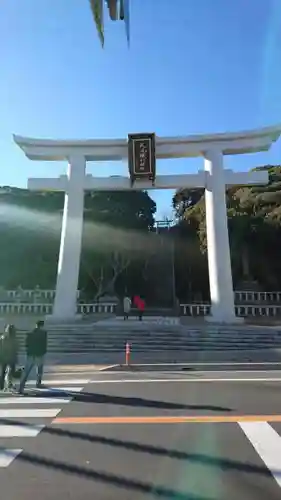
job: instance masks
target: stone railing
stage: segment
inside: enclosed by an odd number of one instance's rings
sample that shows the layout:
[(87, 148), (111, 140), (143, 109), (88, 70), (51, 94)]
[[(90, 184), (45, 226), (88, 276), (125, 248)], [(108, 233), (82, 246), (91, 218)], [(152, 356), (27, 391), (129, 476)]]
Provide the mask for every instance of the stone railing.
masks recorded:
[[(281, 291), (264, 292), (256, 291), (239, 291), (235, 290), (234, 293), (235, 303), (238, 305), (248, 303), (251, 305), (256, 303), (259, 304), (265, 303), (266, 304), (276, 304), (281, 303)], [(201, 302), (197, 300), (198, 301), (194, 301), (195, 304), (199, 304)], [(201, 304), (204, 304), (203, 300)], [(191, 301), (192, 304), (192, 298)]]
[(48, 315), (52, 313), (53, 306), (52, 304), (38, 303), (30, 303), (26, 304), (14, 302), (9, 303), (0, 303), (0, 315), (34, 315)]
[(11, 298), (12, 300), (16, 300), (20, 298), (32, 299), (36, 296), (40, 296), (44, 299), (48, 299), (53, 300), (55, 296), (55, 290), (49, 289), (43, 289), (45, 290), (37, 289), (18, 289), (14, 290), (7, 290), (6, 293), (7, 297)]
[(244, 302), (254, 303), (256, 302), (260, 303), (264, 302), (271, 303), (276, 303), (280, 302), (281, 304), (281, 291), (268, 292), (252, 291), (236, 291), (234, 292), (235, 296), (235, 302), (243, 303)]
[[(25, 299), (31, 301), (37, 300), (41, 298), (43, 301), (48, 300), (51, 302), (54, 300), (56, 291), (53, 289), (42, 289), (38, 288), (32, 289), (19, 289), (13, 290), (3, 290), (3, 293), (7, 298), (17, 302)], [(77, 298), (81, 297), (80, 296), (80, 292), (78, 289), (77, 294)]]
[[(43, 316), (52, 314), (53, 304), (37, 303), (22, 304), (14, 302), (10, 303), (0, 303), (0, 315), (34, 315)], [(93, 304), (77, 304), (77, 313), (85, 315), (87, 314), (102, 313), (109, 314), (114, 313), (116, 308), (116, 304), (112, 303), (97, 303)]]
[[(262, 316), (265, 317), (272, 317), (281, 316), (281, 306), (275, 305), (260, 305), (252, 304), (250, 305), (236, 305), (235, 307), (236, 315), (243, 317), (258, 317)], [(211, 311), (211, 306), (208, 304), (180, 304), (180, 314), (183, 316), (192, 316), (192, 317), (209, 315)]]
[[(32, 315), (43, 316), (52, 314), (53, 304), (37, 303), (22, 304), (13, 302), (11, 303), (0, 303), (0, 315)], [(261, 305), (251, 304), (249, 305), (236, 305), (235, 308), (237, 316), (246, 317), (277, 317), (281, 316), (281, 305)], [(106, 314), (113, 314), (116, 310), (116, 304), (108, 302), (109, 303), (77, 304), (77, 313), (84, 315), (99, 313)], [(210, 315), (211, 306), (208, 304), (180, 304), (180, 314), (183, 316), (190, 316), (192, 317)]]
[[(26, 300), (30, 302), (38, 302), (40, 305), (40, 298), (42, 299), (42, 303), (44, 302), (48, 304), (52, 303), (55, 297), (55, 289), (42, 289), (38, 288), (32, 289), (21, 289), (19, 288), (14, 290), (2, 290), (3, 295), (12, 302), (13, 301), (20, 303), (21, 299), (23, 302)], [(281, 291), (270, 291), (266, 292), (256, 291), (238, 291), (240, 290), (234, 292), (235, 298), (235, 302), (239, 304), (242, 303), (248, 303), (252, 304), (265, 302), (266, 303), (276, 303), (281, 302)], [(81, 291), (77, 290), (77, 299), (79, 299), (81, 295)], [(5, 299), (6, 303), (10, 301)]]
[(100, 313), (111, 314), (115, 312), (117, 305), (116, 303), (96, 303), (94, 304), (78, 304), (77, 309), (78, 307), (78, 314), (82, 314), (86, 315), (89, 314)]

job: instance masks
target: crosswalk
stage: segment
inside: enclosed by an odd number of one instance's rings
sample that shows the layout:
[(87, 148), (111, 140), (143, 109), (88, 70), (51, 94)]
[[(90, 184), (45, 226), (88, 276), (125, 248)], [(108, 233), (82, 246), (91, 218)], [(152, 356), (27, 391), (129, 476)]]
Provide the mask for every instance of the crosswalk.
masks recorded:
[[(16, 394), (6, 395), (0, 395), (0, 470), (9, 467), (13, 462), (23, 451), (28, 439), (37, 437), (40, 433), (61, 411), (75, 396), (75, 394), (81, 392), (85, 386), (90, 381), (87, 379), (59, 379), (57, 380), (50, 380), (45, 382), (45, 388), (39, 389), (35, 389), (35, 381), (28, 382), (25, 396), (17, 396)], [(21, 444), (17, 447), (17, 441)]]

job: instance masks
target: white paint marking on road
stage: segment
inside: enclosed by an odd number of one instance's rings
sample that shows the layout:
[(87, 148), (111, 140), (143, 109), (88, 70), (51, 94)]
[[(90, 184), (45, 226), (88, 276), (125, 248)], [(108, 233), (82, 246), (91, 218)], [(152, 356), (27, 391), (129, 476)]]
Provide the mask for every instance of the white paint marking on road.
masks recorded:
[[(271, 375), (277, 374), (281, 375), (281, 373), (280, 369), (278, 370), (197, 370), (193, 373), (200, 374), (249, 374), (262, 374), (266, 373), (273, 374)], [(170, 372), (168, 373), (172, 373), (174, 372)], [(174, 373), (178, 373), (180, 372), (176, 372)]]
[(5, 398), (0, 398), (0, 406), (3, 405), (15, 405), (22, 404), (27, 405), (25, 404), (31, 405), (49, 404), (47, 405), (55, 404), (65, 404), (69, 403), (72, 399), (67, 399), (56, 397), (58, 398), (38, 397), (7, 397)]
[(199, 379), (195, 378), (163, 379), (128, 379), (96, 380), (92, 380), (91, 383), (94, 384), (124, 383), (158, 383), (163, 382), (167, 383), (182, 382), (190, 383), (191, 382), (198, 382), (202, 383), (207, 382), (281, 382), (281, 377), (260, 378), (203, 378)]
[(24, 425), (0, 425), (0, 438), (17, 437), (36, 437), (41, 431), (45, 426), (43, 425), (37, 425), (28, 424)]
[(5, 468), (9, 466), (14, 460), (23, 450), (21, 449), (0, 449), (0, 468)]
[(56, 417), (61, 410), (62, 409), (54, 408), (34, 408), (28, 409), (22, 408), (20, 409), (8, 409), (0, 410), (0, 420), (2, 419), (15, 418), (52, 418)]
[[(265, 362), (207, 362), (201, 361), (203, 362), (198, 362), (182, 363), (178, 362), (174, 363), (135, 363), (132, 365), (136, 367), (147, 366), (187, 366), (185, 367), (192, 366), (203, 366), (201, 365), (208, 366), (232, 366), (239, 365), (243, 366), (262, 365), (260, 366), (267, 365), (281, 365), (281, 362), (271, 362), (273, 361)], [(121, 366), (119, 365), (112, 365), (115, 366)]]
[[(91, 380), (92, 379), (48, 379), (50, 380), (45, 380), (43, 381), (44, 385), (51, 385), (49, 386), (58, 385), (68, 385), (66, 384), (73, 385), (84, 385), (88, 384)], [(31, 380), (27, 382), (27, 385), (35, 385), (36, 383), (36, 381), (35, 380)]]
[[(136, 376), (136, 377), (140, 375), (144, 376), (148, 376), (154, 373), (162, 375), (162, 374), (177, 375), (190, 375), (206, 373), (207, 374), (216, 374), (218, 373), (223, 374), (227, 373), (228, 374), (258, 373), (262, 374), (263, 373), (273, 372), (277, 373), (281, 375), (281, 370), (262, 370), (258, 371), (250, 369), (248, 370), (238, 371), (230, 369), (228, 370), (201, 370), (193, 369), (187, 370), (189, 369), (181, 370), (182, 369), (174, 370), (170, 370), (158, 369), (160, 370), (155, 370), (134, 372), (130, 373), (131, 372), (124, 372), (124, 370), (111, 372), (111, 371), (98, 372), (93, 375), (98, 378), (103, 378), (104, 376), (111, 377), (117, 377), (121, 375), (130, 375), (131, 377)], [(92, 383), (93, 379), (88, 382)]]
[[(185, 376), (192, 376), (206, 374), (220, 375), (229, 376), (232, 374), (242, 375), (251, 374), (262, 375), (266, 374), (275, 375), (281, 375), (281, 370), (249, 370), (193, 370), (189, 372), (188, 370), (171, 370), (167, 371), (163, 370), (153, 371), (159, 375), (174, 376), (172, 375)], [(144, 371), (133, 373), (121, 371), (112, 372), (100, 372), (96, 373), (97, 379), (104, 375), (108, 375), (113, 377), (122, 375), (125, 376), (138, 377), (139, 375), (146, 376), (151, 376), (152, 372), (150, 371)], [(96, 380), (91, 379), (90, 382), (91, 383)]]
[(63, 393), (61, 392), (70, 393), (77, 393), (81, 392), (84, 388), (85, 387), (75, 387), (77, 386), (69, 387), (71, 386), (56, 387), (48, 386), (50, 387), (39, 389), (37, 389), (35, 390), (40, 392), (40, 394), (52, 393), (50, 394), (59, 393)]
[(281, 438), (277, 432), (266, 422), (237, 422), (243, 431), (248, 439), (271, 473), (280, 487), (281, 487)]
[[(97, 373), (105, 371), (116, 367), (120, 365), (116, 364), (112, 364), (114, 365), (110, 365), (100, 368), (99, 368), (95, 371), (97, 371)], [(87, 372), (87, 370), (83, 370), (86, 372)]]

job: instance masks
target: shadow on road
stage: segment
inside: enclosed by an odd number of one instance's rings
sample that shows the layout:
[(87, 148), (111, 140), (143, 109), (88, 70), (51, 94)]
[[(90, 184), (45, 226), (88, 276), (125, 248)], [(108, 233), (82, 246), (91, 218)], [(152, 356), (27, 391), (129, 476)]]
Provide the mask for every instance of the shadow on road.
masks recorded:
[(128, 490), (136, 493), (153, 494), (153, 498), (158, 498), (170, 500), (213, 500), (209, 497), (189, 493), (185, 493), (172, 489), (159, 486), (155, 486), (151, 483), (130, 479), (126, 477), (105, 472), (68, 464), (68, 463), (46, 458), (36, 455), (23, 452), (17, 459), (34, 465), (56, 470), (56, 471), (78, 476), (82, 478), (105, 484), (107, 486), (111, 486)]
[[(59, 437), (86, 441), (92, 443), (102, 444), (108, 446), (123, 448), (132, 451), (152, 454), (158, 456), (163, 456), (175, 459), (182, 460), (209, 466), (223, 470), (232, 470), (271, 477), (272, 474), (281, 475), (281, 470), (273, 470), (271, 473), (266, 467), (227, 458), (214, 457), (209, 455), (198, 453), (190, 453), (186, 452), (153, 445), (143, 444), (137, 442), (105, 437), (103, 436), (67, 430), (59, 427), (57, 425), (44, 428), (41, 434), (47, 434)], [(1, 424), (17, 425), (28, 426), (28, 423), (16, 420), (4, 419), (0, 419)], [(30, 456), (23, 453), (17, 459), (24, 459), (25, 456)]]
[(53, 398), (56, 397), (61, 398), (72, 397), (72, 402), (81, 402), (97, 404), (106, 404), (104, 405), (113, 404), (123, 406), (140, 407), (164, 409), (171, 409), (178, 410), (182, 409), (195, 410), (202, 410), (220, 412), (228, 412), (232, 411), (231, 408), (213, 405), (189, 405), (148, 399), (136, 397), (128, 397), (94, 393), (85, 392), (85, 391), (78, 393), (74, 392), (54, 390), (53, 389), (45, 393), (40, 393), (40, 397), (48, 398), (49, 397)]
[[(79, 439), (108, 446), (124, 448), (133, 451), (152, 454), (158, 456), (163, 456), (175, 459), (182, 460), (218, 468), (222, 470), (235, 470), (248, 473), (253, 473), (271, 477), (271, 474), (266, 466), (260, 466), (231, 459), (214, 457), (205, 454), (184, 452), (184, 451), (170, 449), (163, 447), (138, 443), (138, 442), (122, 440), (96, 435), (86, 434), (75, 431), (71, 431), (55, 427), (49, 427), (42, 431), (72, 439)], [(281, 474), (281, 470), (272, 472), (277, 474)]]

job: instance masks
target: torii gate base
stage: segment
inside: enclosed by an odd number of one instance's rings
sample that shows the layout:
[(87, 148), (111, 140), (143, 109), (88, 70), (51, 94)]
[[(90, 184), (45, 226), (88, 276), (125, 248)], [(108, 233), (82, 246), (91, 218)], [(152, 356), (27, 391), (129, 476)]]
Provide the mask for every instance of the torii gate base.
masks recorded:
[[(226, 206), (225, 187), (231, 185), (242, 185), (265, 184), (269, 181), (267, 172), (235, 173), (223, 167), (223, 155), (251, 153), (268, 150), (273, 142), (280, 138), (281, 126), (251, 131), (225, 134), (204, 135), (173, 138), (156, 138), (156, 159), (204, 156), (204, 171), (200, 171), (196, 174), (157, 176), (153, 187), (149, 181), (137, 181), (132, 189), (173, 189), (188, 187), (205, 188), (206, 218), (208, 249), (208, 259), (211, 305), (211, 316), (207, 320), (222, 323), (233, 323), (242, 321), (235, 314)], [(67, 160), (69, 165), (67, 175), (54, 179), (29, 179), (28, 186), (30, 190), (59, 190), (65, 192), (65, 200), (62, 225), (61, 239), (53, 317), (56, 321), (68, 318), (75, 319), (77, 308), (77, 294), (83, 223), (84, 190), (132, 190), (129, 177), (115, 177), (103, 178), (86, 175), (86, 161), (106, 161), (127, 160), (128, 156), (127, 140), (107, 140), (63, 141), (32, 139), (15, 136), (14, 140), (23, 150), (28, 158), (35, 160)]]

